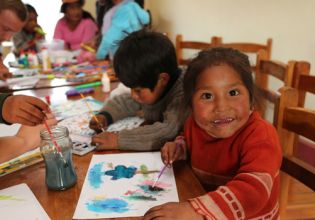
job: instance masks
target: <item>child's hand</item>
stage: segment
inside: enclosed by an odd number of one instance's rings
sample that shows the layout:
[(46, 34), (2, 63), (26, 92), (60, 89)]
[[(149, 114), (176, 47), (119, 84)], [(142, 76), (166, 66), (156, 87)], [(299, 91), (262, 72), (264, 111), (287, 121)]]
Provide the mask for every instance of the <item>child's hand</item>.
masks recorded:
[(93, 130), (94, 130), (98, 133), (102, 132), (102, 128), (105, 129), (107, 128), (107, 121), (104, 115), (96, 115), (97, 120), (98, 118), (99, 124), (94, 118), (93, 116), (89, 123), (89, 127)]
[(168, 142), (162, 147), (161, 152), (162, 160), (164, 164), (169, 164), (171, 165), (174, 161), (186, 159), (186, 152), (184, 149), (185, 146), (182, 145), (185, 143), (180, 143), (176, 141), (172, 142)]
[(92, 138), (92, 144), (95, 145), (96, 145), (96, 150), (105, 150), (118, 149), (118, 134), (107, 132), (102, 132), (102, 133), (95, 135)]
[(194, 211), (194, 210), (191, 205), (187, 202), (183, 202), (179, 203), (172, 202), (170, 203), (166, 203), (162, 205), (157, 206), (150, 209), (145, 213), (143, 220), (159, 219), (164, 220), (172, 220), (176, 219), (183, 220), (204, 220), (203, 216)]

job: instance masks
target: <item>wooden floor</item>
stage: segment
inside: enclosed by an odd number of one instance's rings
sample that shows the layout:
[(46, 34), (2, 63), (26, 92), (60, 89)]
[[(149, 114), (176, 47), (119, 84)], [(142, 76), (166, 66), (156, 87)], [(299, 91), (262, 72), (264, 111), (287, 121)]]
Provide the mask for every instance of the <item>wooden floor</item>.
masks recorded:
[(315, 219), (315, 192), (305, 186), (301, 183), (295, 180), (292, 180), (290, 185), (289, 204), (286, 210), (286, 216), (281, 218), (281, 220), (286, 219), (290, 220), (297, 219)]

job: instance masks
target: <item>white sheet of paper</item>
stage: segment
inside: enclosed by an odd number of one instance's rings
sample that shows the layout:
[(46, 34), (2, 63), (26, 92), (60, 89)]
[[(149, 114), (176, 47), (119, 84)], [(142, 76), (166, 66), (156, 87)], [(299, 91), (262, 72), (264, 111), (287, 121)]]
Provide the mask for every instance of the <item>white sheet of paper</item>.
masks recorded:
[(35, 196), (30, 189), (25, 183), (17, 185), (1, 190), (0, 191), (0, 207), (1, 219), (19, 220), (23, 219), (24, 220), (49, 220), (49, 217), (38, 201)]
[(167, 168), (156, 185), (156, 192), (149, 189), (152, 185), (163, 165), (161, 159), (160, 152), (146, 152), (144, 153), (131, 153), (115, 154), (93, 155), (85, 180), (77, 206), (73, 218), (76, 219), (86, 219), (109, 218), (126, 217), (143, 216), (146, 211), (150, 208), (168, 202), (178, 202), (178, 196), (173, 169)]

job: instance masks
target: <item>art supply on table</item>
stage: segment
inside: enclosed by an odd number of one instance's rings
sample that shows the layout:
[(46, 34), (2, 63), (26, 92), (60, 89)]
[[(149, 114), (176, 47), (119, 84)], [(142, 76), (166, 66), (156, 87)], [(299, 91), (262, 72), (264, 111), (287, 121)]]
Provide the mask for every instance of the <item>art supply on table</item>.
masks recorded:
[(164, 172), (167, 167), (167, 165), (166, 163), (160, 171), (157, 178), (156, 179), (151, 187), (152, 189), (153, 191), (154, 189), (154, 188), (156, 185), (158, 181)]
[(83, 43), (79, 46), (81, 46), (81, 48), (87, 51), (92, 53), (96, 53), (96, 50), (88, 45)]
[[(170, 164), (165, 164), (159, 173), (158, 176), (154, 182), (153, 186), (152, 184), (152, 188), (154, 191), (154, 188), (162, 175), (167, 167), (171, 167), (171, 166), (173, 162), (174, 161), (170, 161)], [(176, 147), (174, 155), (176, 155), (176, 154), (180, 147), (180, 143), (176, 143)]]
[(16, 185), (0, 190), (0, 207), (1, 219), (19, 220), (24, 219), (29, 219), (36, 220), (34, 219), (43, 220), (51, 220), (27, 184), (22, 183), (17, 185)]
[(74, 214), (73, 219), (93, 219), (114, 218), (142, 216), (152, 207), (169, 202), (178, 202), (178, 196), (173, 169), (166, 169), (164, 173), (155, 187), (155, 191), (150, 189), (153, 183), (152, 178), (163, 165), (160, 152), (146, 152), (144, 153), (127, 153), (113, 154), (93, 155), (82, 188), (79, 200)]
[(64, 166), (68, 166), (68, 165), (64, 157), (63, 156), (61, 147), (60, 147), (56, 141), (46, 120), (44, 120), (44, 124), (47, 130), (51, 140), (56, 150), (60, 157), (60, 159), (62, 159), (64, 163)]
[(82, 156), (92, 151), (97, 147), (95, 146), (94, 146), (89, 143), (80, 142), (76, 141), (73, 141), (73, 152), (74, 154)]
[(75, 86), (76, 89), (80, 89), (94, 87), (103, 85), (102, 84), (102, 82), (98, 81), (97, 82), (89, 83), (81, 85)]
[(110, 80), (108, 76), (107, 72), (104, 72), (102, 75), (102, 80), (101, 78), (102, 84), (102, 91), (106, 93), (109, 92), (110, 92)]
[(93, 112), (92, 108), (90, 106), (86, 100), (84, 95), (81, 93), (80, 96), (81, 96), (83, 100), (85, 100), (86, 105), (88, 108), (91, 115), (98, 124), (100, 128), (102, 131), (103, 132), (105, 132), (105, 128), (104, 130), (103, 126)]
[[(41, 141), (40, 146), (40, 150), (43, 156), (46, 168), (46, 172), (45, 179), (47, 187), (52, 190), (64, 190), (69, 188), (73, 186), (77, 181), (77, 176), (74, 167), (72, 159), (72, 142), (69, 137), (69, 133), (66, 127), (59, 126), (55, 126), (50, 130), (44, 130), (40, 132)], [(59, 149), (56, 153), (56, 147), (57, 145)]]
[(39, 152), (39, 148), (36, 148), (36, 149), (29, 151), (19, 156), (1, 164), (0, 165), (0, 177), (19, 170), (32, 165), (40, 162), (44, 160), (43, 159), (40, 150)]
[(82, 94), (87, 94), (94, 93), (95, 89), (94, 91), (94, 88), (86, 88), (82, 89), (71, 89), (66, 92), (66, 95), (69, 96), (76, 96)]
[(51, 103), (50, 96), (45, 96), (46, 103), (49, 105), (51, 105)]

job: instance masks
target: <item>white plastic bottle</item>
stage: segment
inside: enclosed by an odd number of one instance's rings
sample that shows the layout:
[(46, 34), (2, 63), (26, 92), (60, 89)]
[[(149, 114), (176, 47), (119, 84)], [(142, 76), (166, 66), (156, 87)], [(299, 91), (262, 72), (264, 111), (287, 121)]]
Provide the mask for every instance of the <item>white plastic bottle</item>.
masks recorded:
[(41, 54), (42, 52), (42, 63), (43, 71), (49, 71), (51, 69), (51, 65), (48, 51), (46, 48), (43, 48)]
[(107, 74), (107, 72), (105, 72), (104, 74), (103, 72), (102, 79), (102, 91), (106, 93), (109, 92), (110, 92), (110, 80)]

